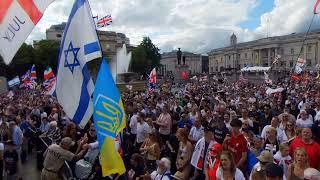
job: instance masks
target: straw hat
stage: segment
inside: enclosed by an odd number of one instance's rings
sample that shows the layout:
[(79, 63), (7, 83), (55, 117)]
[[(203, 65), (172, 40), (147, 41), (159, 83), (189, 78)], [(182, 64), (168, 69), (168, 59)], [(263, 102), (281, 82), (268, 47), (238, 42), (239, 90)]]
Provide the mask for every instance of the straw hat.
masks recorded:
[(179, 180), (184, 180), (184, 174), (182, 172), (178, 171), (173, 175), (172, 174), (172, 178)]

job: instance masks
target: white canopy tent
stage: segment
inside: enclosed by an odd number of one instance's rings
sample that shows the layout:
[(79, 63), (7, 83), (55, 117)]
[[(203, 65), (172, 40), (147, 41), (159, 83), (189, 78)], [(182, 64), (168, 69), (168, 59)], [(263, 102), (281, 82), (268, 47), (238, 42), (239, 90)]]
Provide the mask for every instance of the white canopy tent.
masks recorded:
[(255, 66), (251, 67), (245, 67), (241, 69), (241, 72), (264, 72), (269, 71), (271, 67), (266, 67)]

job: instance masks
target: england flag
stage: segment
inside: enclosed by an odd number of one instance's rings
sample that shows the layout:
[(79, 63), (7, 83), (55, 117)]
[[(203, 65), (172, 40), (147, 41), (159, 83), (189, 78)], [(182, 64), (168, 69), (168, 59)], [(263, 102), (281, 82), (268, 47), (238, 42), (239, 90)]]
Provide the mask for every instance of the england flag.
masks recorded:
[(54, 0), (0, 0), (0, 36), (1, 34), (0, 43), (0, 54), (3, 58), (5, 63), (9, 64), (20, 47), (32, 31), (35, 26), (41, 18), (45, 10)]
[(90, 9), (89, 4), (87, 0), (76, 0), (71, 11), (68, 21), (66, 25), (60, 47), (59, 62), (59, 66), (57, 74), (56, 94), (59, 102), (62, 106), (68, 117), (72, 118), (75, 123), (82, 127), (86, 125), (93, 113), (93, 106), (91, 98), (94, 89), (94, 85), (88, 70), (87, 63), (93, 59), (101, 57), (101, 50), (96, 31), (95, 26)]

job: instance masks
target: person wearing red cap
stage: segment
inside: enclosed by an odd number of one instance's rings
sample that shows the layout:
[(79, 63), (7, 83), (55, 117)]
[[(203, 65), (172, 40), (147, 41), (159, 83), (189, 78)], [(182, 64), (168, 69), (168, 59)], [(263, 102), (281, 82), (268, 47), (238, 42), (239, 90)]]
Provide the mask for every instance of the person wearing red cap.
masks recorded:
[(214, 144), (212, 148), (210, 150), (208, 155), (207, 162), (205, 170), (205, 175), (207, 180), (216, 180), (216, 173), (219, 167), (220, 163), (220, 155), (223, 149), (221, 145), (219, 144)]

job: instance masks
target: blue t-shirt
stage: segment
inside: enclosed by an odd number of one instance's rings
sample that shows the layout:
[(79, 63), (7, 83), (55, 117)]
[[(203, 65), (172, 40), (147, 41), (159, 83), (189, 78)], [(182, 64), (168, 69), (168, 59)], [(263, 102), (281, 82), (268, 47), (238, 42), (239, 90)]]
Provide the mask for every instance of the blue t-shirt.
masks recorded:
[(182, 119), (177, 122), (177, 126), (180, 128), (184, 128), (185, 125), (190, 125), (190, 128), (193, 124), (192, 121), (189, 119), (186, 121)]

